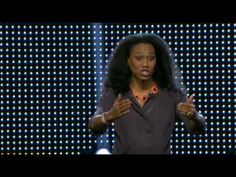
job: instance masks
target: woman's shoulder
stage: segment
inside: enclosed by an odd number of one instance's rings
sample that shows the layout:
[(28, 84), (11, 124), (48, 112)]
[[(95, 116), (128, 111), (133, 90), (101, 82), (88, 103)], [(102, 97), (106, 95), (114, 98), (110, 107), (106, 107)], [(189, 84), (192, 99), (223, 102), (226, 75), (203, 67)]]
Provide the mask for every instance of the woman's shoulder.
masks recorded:
[(102, 90), (102, 94), (111, 95), (115, 95), (115, 93), (113, 89), (109, 88), (105, 88)]
[(100, 99), (101, 97), (104, 101), (104, 99), (107, 100), (113, 100), (115, 98), (115, 94), (113, 90), (114, 89), (108, 88), (104, 88), (101, 93), (100, 95)]
[(162, 91), (161, 92), (165, 95), (173, 99), (177, 99), (177, 100), (182, 98), (187, 96), (186, 95), (181, 89), (171, 89), (173, 90), (166, 89), (162, 89)]
[(164, 88), (160, 90), (164, 93), (173, 94), (177, 95), (175, 94), (180, 95), (185, 95), (184, 91), (180, 89), (175, 88), (177, 89), (170, 89)]
[(106, 110), (110, 109), (111, 105), (114, 103), (115, 97), (114, 92), (110, 89), (103, 89), (99, 97), (99, 99), (98, 104), (104, 109), (102, 110)]

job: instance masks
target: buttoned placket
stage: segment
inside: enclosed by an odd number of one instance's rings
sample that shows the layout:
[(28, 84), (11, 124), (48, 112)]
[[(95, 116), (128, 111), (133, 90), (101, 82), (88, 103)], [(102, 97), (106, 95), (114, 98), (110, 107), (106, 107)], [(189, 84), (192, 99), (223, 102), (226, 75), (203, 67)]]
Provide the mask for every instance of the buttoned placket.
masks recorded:
[(150, 121), (148, 118), (146, 111), (145, 111), (149, 105), (151, 100), (153, 96), (153, 94), (151, 94), (148, 96), (148, 100), (147, 101), (144, 105), (142, 109), (141, 107), (137, 101), (134, 97), (131, 92), (128, 93), (128, 97), (131, 101), (132, 99), (133, 104), (132, 105), (135, 110), (141, 115), (141, 117), (145, 119), (146, 123), (146, 132), (149, 133), (151, 132)]

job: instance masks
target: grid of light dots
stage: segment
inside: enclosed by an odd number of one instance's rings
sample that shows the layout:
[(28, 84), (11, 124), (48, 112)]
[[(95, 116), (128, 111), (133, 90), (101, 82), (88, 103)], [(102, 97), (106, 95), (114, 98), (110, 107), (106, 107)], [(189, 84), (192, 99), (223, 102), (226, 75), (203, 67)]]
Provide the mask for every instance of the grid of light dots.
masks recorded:
[[(0, 149), (1, 154), (74, 154), (95, 152), (94, 146), (97, 142), (87, 129), (88, 118), (95, 112), (98, 95), (98, 91), (102, 86), (101, 82), (106, 75), (107, 58), (118, 42), (128, 34), (139, 33), (156, 33), (163, 37), (169, 44), (175, 55), (176, 61), (179, 65), (186, 85), (190, 93), (194, 93), (198, 110), (207, 118), (207, 132), (203, 135), (192, 135), (185, 132), (183, 125), (176, 123), (176, 131), (171, 142), (173, 154), (225, 154), (235, 148), (235, 112), (233, 83), (235, 82), (235, 61), (234, 56), (235, 24), (229, 24), (55, 24), (0, 24), (0, 51), (1, 107), (0, 133), (1, 139)], [(106, 135), (109, 140), (99, 143), (114, 143), (114, 130), (112, 126), (110, 133)]]
[[(170, 46), (175, 56), (175, 61), (178, 65), (181, 71), (182, 77), (186, 85), (189, 94), (194, 93), (195, 102), (197, 106), (198, 111), (203, 114), (206, 118), (207, 129), (205, 134), (196, 135), (188, 133), (184, 128), (183, 123), (176, 123), (175, 134), (173, 134), (171, 142), (172, 154), (226, 154), (236, 150), (235, 106), (234, 102), (235, 90), (234, 86), (235, 82), (235, 35), (235, 24), (214, 24), (103, 24), (103, 34), (105, 58), (107, 58), (118, 42), (127, 35), (135, 33), (154, 33), (158, 34), (166, 40)], [(114, 143), (114, 134), (112, 134), (111, 142)], [(114, 128), (112, 128), (111, 132), (114, 132)], [(106, 74), (104, 71), (104, 78)], [(106, 69), (104, 64), (104, 70)]]
[(92, 38), (91, 25), (65, 24), (0, 24), (0, 108), (1, 112), (0, 125), (0, 150), (1, 154), (44, 155), (72, 155), (92, 151), (93, 145), (93, 138), (87, 130), (87, 116), (91, 116), (94, 110), (93, 101), (94, 90), (93, 88), (92, 53)]

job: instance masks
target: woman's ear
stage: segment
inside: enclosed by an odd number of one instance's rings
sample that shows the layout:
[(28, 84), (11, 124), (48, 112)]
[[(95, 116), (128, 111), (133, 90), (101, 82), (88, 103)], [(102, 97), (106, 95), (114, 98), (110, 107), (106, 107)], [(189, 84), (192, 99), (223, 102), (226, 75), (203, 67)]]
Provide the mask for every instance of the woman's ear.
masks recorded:
[(130, 64), (130, 60), (128, 56), (127, 58), (127, 64), (129, 67)]

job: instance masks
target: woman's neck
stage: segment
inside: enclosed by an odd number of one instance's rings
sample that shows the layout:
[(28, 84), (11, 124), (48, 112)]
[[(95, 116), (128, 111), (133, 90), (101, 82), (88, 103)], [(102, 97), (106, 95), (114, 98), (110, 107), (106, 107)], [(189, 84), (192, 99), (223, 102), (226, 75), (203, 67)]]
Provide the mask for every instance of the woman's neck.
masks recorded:
[(144, 80), (139, 80), (135, 78), (132, 78), (131, 81), (130, 86), (131, 88), (136, 90), (139, 91), (143, 91), (148, 90), (152, 87), (153, 81), (153, 79), (152, 78), (148, 80), (142, 81)]

